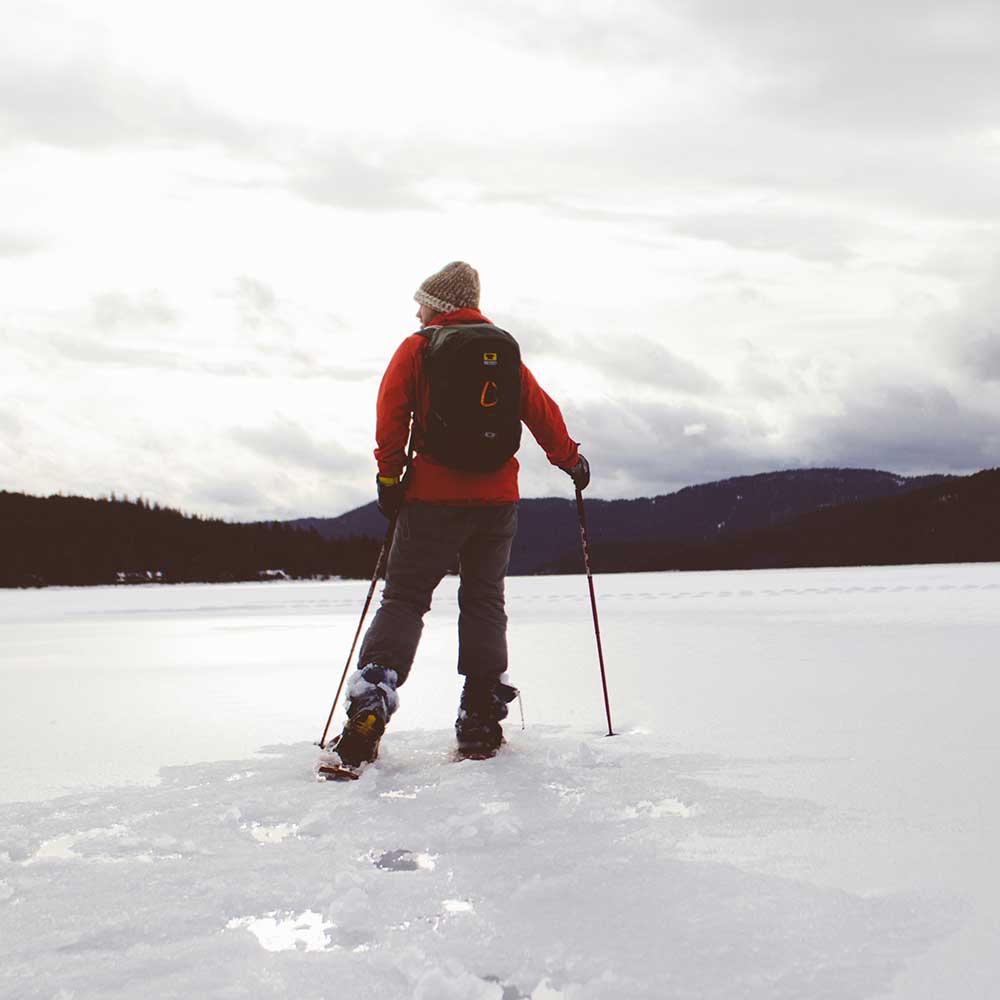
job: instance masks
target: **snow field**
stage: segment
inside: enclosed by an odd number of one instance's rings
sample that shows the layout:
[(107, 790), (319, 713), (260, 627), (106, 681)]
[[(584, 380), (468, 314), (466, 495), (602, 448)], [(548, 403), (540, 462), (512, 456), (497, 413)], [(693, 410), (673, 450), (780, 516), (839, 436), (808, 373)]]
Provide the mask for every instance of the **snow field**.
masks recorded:
[(887, 987), (904, 961), (956, 926), (958, 913), (906, 895), (868, 898), (687, 856), (685, 841), (811, 824), (816, 808), (716, 786), (700, 777), (714, 762), (666, 753), (641, 733), (585, 741), (554, 727), (512, 732), (510, 746), (494, 761), (455, 763), (446, 732), (397, 734), (377, 766), (350, 785), (317, 784), (311, 771), (316, 751), (310, 744), (273, 748), (254, 762), (224, 762), (165, 769), (161, 785), (13, 806), (4, 821), (0, 921), (5, 957), (0, 983), (10, 997), (134, 997), (140, 982), (143, 996), (505, 998), (869, 996)]
[(602, 738), (603, 713), (586, 582), (580, 577), (509, 580), (511, 680), (523, 688), (528, 728), (521, 732), (515, 708), (506, 726), (510, 746), (494, 761), (454, 763), (450, 757), (459, 683), (454, 674), (455, 580), (443, 583), (378, 765), (350, 786), (314, 782), (315, 747), (367, 586), (355, 582), (0, 592), (0, 997), (409, 997), (591, 1000), (598, 997), (992, 998), (1000, 993), (1000, 875), (996, 656), (1000, 635), (1000, 565), (604, 576), (596, 580), (617, 738)]

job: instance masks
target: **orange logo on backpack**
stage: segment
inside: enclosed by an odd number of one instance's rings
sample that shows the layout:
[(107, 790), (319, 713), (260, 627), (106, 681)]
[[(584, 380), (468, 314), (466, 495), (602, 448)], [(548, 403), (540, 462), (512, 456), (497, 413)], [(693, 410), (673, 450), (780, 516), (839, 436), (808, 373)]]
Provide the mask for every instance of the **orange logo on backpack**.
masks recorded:
[(496, 406), (498, 402), (498, 387), (496, 381), (485, 381), (482, 391), (480, 403), (482, 407), (487, 408)]

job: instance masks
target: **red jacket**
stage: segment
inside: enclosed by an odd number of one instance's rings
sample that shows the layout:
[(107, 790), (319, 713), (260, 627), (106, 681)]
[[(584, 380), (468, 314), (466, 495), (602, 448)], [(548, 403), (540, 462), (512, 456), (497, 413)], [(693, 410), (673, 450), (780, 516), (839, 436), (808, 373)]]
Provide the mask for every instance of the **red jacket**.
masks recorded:
[[(419, 333), (405, 338), (393, 356), (384, 375), (378, 392), (375, 454), (379, 475), (397, 477), (403, 472), (411, 418), (415, 416), (414, 459), (407, 477), (407, 500), (452, 504), (498, 504), (515, 502), (519, 499), (517, 459), (513, 457), (497, 471), (488, 473), (469, 473), (443, 466), (427, 455), (420, 454), (423, 443), (419, 428), (425, 426), (429, 408), (429, 383), (422, 377), (423, 349), (427, 342)], [(572, 468), (578, 461), (577, 444), (569, 437), (559, 407), (540, 387), (527, 367), (521, 363), (521, 417), (552, 464), (564, 469)], [(453, 325), (491, 322), (476, 309), (462, 309), (433, 318), (433, 325)]]

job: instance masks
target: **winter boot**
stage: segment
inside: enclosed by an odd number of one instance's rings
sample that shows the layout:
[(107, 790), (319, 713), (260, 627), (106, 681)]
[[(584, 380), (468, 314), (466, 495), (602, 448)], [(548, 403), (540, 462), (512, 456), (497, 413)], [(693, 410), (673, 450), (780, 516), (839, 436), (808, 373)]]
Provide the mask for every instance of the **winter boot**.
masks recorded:
[(385, 723), (375, 712), (362, 710), (349, 718), (340, 736), (330, 749), (336, 752), (343, 764), (356, 768), (377, 758), (380, 740), (385, 730)]
[(486, 680), (467, 678), (462, 693), (455, 728), (459, 757), (473, 759), (486, 759), (494, 756), (504, 741), (500, 723), (508, 714), (508, 705), (518, 694), (517, 689), (498, 680)]
[(345, 764), (354, 767), (377, 759), (379, 743), (389, 719), (398, 706), (396, 687), (398, 676), (395, 670), (375, 664), (368, 664), (354, 673), (349, 680), (347, 710), (349, 718), (340, 737), (331, 749), (335, 750)]

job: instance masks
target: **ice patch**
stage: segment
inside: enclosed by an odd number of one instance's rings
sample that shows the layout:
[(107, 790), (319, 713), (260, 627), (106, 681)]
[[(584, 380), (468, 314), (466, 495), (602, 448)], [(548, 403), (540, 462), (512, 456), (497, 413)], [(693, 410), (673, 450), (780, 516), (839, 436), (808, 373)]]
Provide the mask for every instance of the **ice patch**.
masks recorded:
[(698, 806), (690, 806), (671, 796), (655, 803), (648, 800), (641, 800), (633, 806), (627, 806), (622, 814), (625, 818), (634, 819), (640, 818), (647, 819), (657, 819), (666, 816), (674, 816), (689, 819), (699, 814)]
[(297, 825), (293, 823), (281, 823), (271, 826), (264, 825), (259, 823), (254, 823), (243, 829), (248, 829), (252, 837), (260, 843), (265, 844), (276, 844), (280, 843), (290, 836), (295, 835), (298, 831)]
[[(25, 866), (47, 861), (63, 861), (73, 859), (80, 859), (84, 856), (73, 849), (81, 841), (94, 840), (104, 837), (119, 837), (128, 832), (128, 827), (121, 825), (114, 825), (110, 827), (92, 829), (59, 835), (48, 839), (39, 846), (32, 856), (22, 862)], [(90, 860), (119, 860), (111, 856), (90, 856)]]
[(319, 952), (335, 950), (327, 931), (335, 925), (325, 920), (321, 914), (311, 910), (307, 910), (297, 915), (289, 912), (272, 911), (260, 917), (252, 916), (233, 918), (226, 923), (226, 930), (234, 930), (244, 928), (254, 935), (263, 949), (272, 952), (296, 950), (310, 952)]

